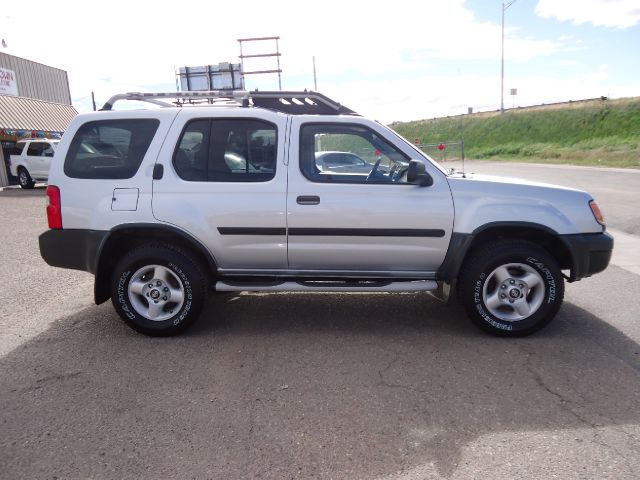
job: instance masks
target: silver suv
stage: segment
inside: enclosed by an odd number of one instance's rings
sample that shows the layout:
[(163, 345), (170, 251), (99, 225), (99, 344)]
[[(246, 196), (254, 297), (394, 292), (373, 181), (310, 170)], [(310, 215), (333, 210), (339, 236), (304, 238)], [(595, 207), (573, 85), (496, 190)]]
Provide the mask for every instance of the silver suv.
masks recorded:
[[(570, 283), (606, 269), (614, 246), (597, 205), (588, 193), (550, 185), (449, 172), (384, 125), (368, 119), (316, 92), (255, 92), (251, 91), (115, 95), (100, 112), (79, 115), (72, 121), (57, 150), (50, 174), (48, 217), (50, 229), (40, 236), (41, 255), (50, 265), (85, 270), (95, 274), (95, 303), (111, 299), (119, 315), (133, 328), (150, 336), (179, 334), (197, 319), (210, 291), (428, 292), (449, 301), (455, 291), (472, 321), (488, 333), (505, 336), (521, 336), (535, 332), (554, 318), (563, 300), (565, 277)], [(166, 107), (146, 110), (112, 111), (112, 104), (121, 99), (146, 101)], [(335, 152), (357, 156), (359, 168), (329, 168), (326, 161)], [(183, 106), (202, 97), (212, 104)]]

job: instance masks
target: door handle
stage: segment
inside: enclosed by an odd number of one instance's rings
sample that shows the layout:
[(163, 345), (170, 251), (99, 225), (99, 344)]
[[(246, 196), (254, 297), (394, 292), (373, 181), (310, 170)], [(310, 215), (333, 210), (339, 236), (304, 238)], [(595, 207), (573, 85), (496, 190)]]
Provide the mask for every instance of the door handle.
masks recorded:
[(320, 197), (318, 196), (298, 196), (296, 200), (298, 204), (303, 205), (316, 205), (320, 204)]

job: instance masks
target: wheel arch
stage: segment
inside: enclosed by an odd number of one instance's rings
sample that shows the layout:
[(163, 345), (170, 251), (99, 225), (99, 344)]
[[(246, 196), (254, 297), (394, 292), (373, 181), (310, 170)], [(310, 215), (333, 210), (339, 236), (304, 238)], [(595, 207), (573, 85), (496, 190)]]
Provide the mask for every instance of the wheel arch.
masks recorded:
[(571, 273), (569, 281), (575, 280), (576, 264), (576, 258), (568, 244), (555, 230), (540, 224), (528, 222), (493, 222), (479, 227), (471, 233), (462, 233), (454, 232), (444, 261), (438, 272), (438, 279), (451, 284), (456, 282), (462, 267), (475, 250), (488, 242), (506, 238), (511, 238), (529, 241), (543, 248), (551, 254), (557, 262), (560, 269), (569, 269)]
[(120, 258), (133, 248), (152, 243), (161, 243), (186, 251), (192, 255), (196, 261), (206, 267), (211, 276), (216, 275), (217, 265), (214, 257), (202, 243), (186, 232), (170, 225), (146, 224), (126, 224), (113, 228), (103, 239), (98, 250), (95, 268), (94, 299), (96, 304), (102, 303), (110, 298), (110, 281), (113, 270)]

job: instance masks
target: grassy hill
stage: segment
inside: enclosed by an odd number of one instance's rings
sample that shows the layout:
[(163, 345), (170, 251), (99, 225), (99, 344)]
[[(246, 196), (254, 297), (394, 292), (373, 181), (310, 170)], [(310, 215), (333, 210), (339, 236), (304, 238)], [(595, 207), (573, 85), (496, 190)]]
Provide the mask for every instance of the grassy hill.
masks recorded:
[[(594, 100), (506, 110), (504, 114), (489, 112), (409, 122), (398, 122), (391, 125), (399, 134), (412, 141), (417, 138), (422, 143), (436, 143), (464, 139), (466, 158), (574, 164), (640, 168), (640, 97), (614, 100)], [(447, 159), (459, 156), (459, 149), (448, 148)], [(441, 153), (433, 148), (424, 149), (436, 159), (441, 159)]]

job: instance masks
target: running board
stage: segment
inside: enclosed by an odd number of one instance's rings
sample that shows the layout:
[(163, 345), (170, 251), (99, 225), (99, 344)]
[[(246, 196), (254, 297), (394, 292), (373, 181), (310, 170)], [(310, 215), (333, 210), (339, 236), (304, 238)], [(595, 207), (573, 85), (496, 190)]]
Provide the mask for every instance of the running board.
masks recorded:
[(215, 285), (215, 290), (219, 292), (236, 292), (240, 291), (263, 292), (423, 292), (436, 290), (438, 286), (435, 280), (419, 280), (417, 281), (399, 281), (395, 282), (387, 281), (296, 281), (270, 282), (252, 282), (218, 281)]

